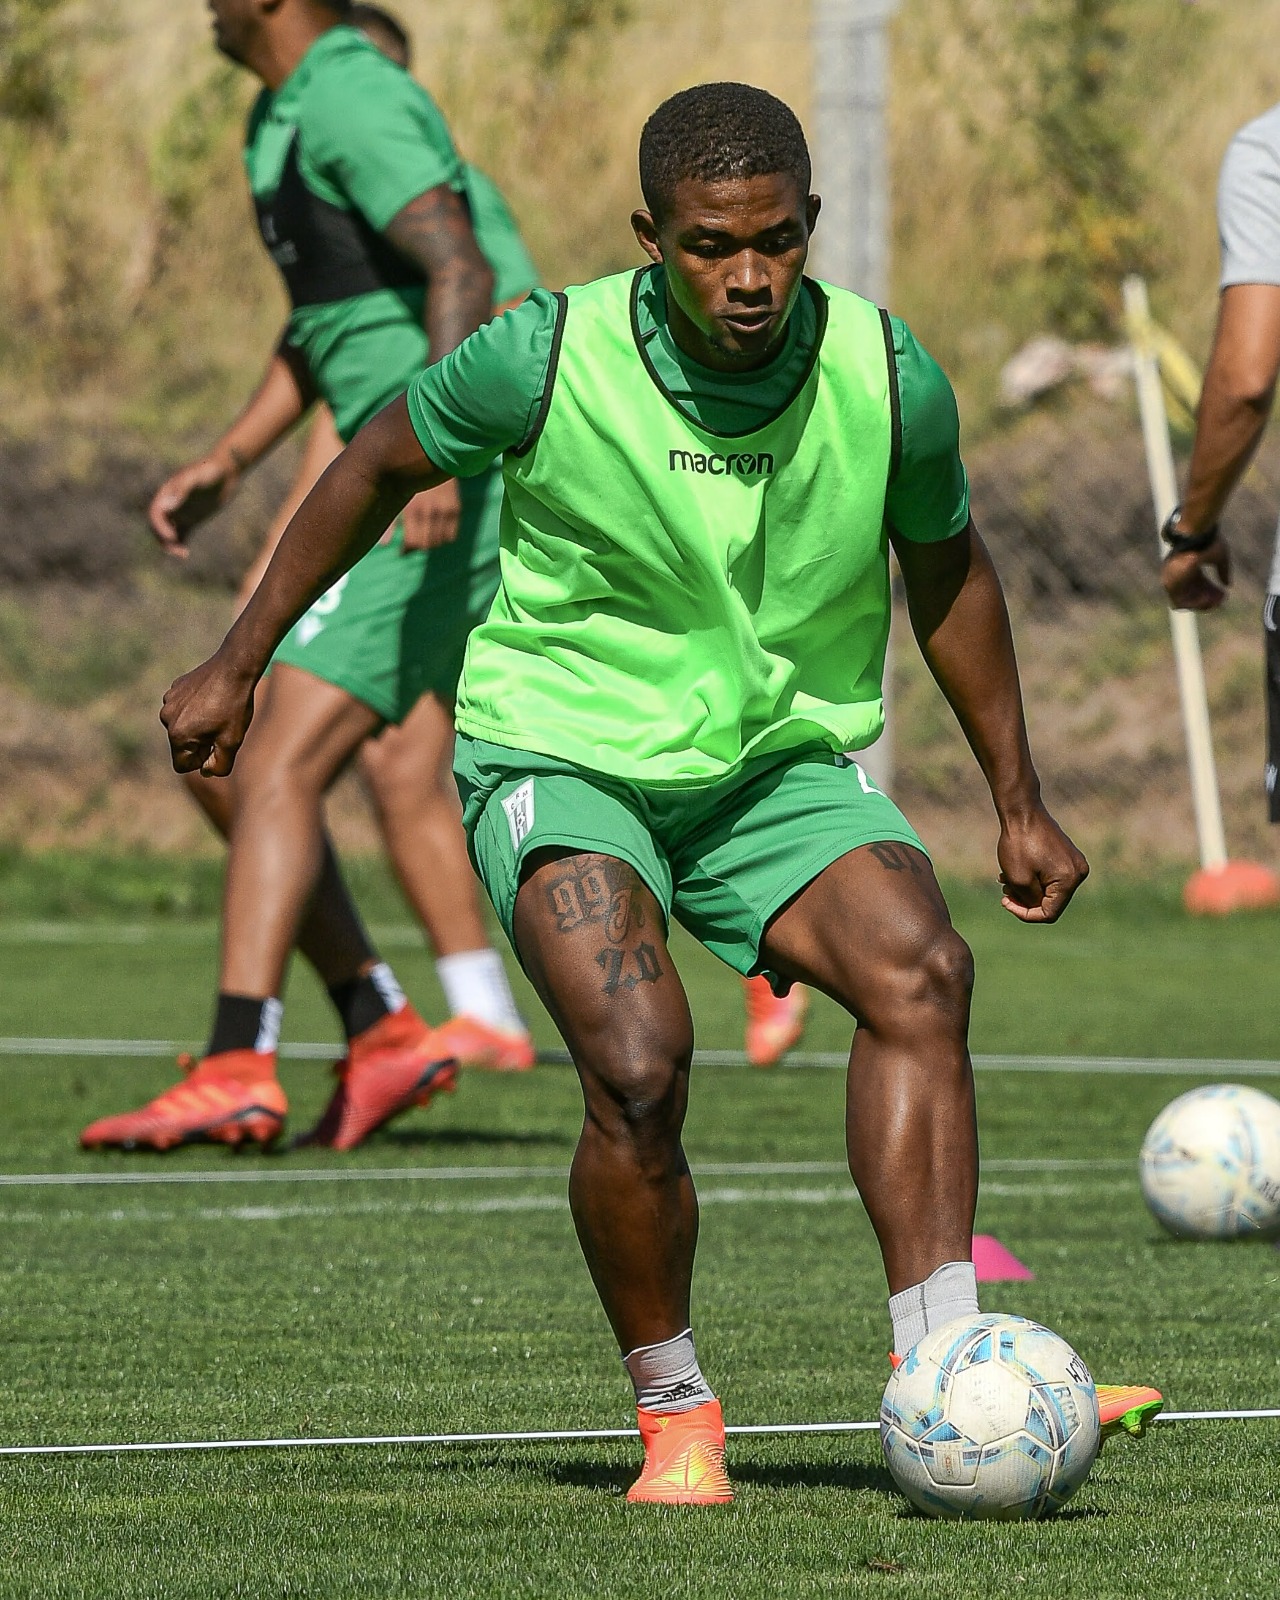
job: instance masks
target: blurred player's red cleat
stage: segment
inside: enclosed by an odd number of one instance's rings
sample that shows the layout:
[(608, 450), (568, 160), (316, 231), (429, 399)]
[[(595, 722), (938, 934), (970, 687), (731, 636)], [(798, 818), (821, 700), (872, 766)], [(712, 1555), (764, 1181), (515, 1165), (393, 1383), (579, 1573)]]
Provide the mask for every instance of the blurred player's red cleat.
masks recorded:
[(528, 1032), (515, 1032), (499, 1029), (467, 1015), (457, 1015), (433, 1031), (437, 1047), (464, 1067), (503, 1072), (519, 1072), (531, 1070), (535, 1064), (536, 1054), (534, 1043)]
[(639, 1428), (645, 1447), (645, 1465), (639, 1478), (627, 1494), (628, 1502), (678, 1505), (725, 1504), (733, 1500), (733, 1490), (725, 1469), (725, 1434), (720, 1401), (712, 1400), (680, 1414), (659, 1414), (638, 1409)]
[(104, 1118), (89, 1125), (81, 1134), (81, 1146), (90, 1149), (113, 1147), (126, 1150), (147, 1149), (163, 1151), (191, 1142), (211, 1141), (237, 1145), (245, 1141), (268, 1145), (280, 1135), (287, 1112), (287, 1099), (275, 1076), (275, 1055), (238, 1049), (209, 1056), (198, 1062), (189, 1056), (178, 1057), (187, 1077), (137, 1111)]
[(744, 980), (746, 1011), (745, 1047), (748, 1060), (754, 1066), (764, 1068), (774, 1066), (786, 1052), (794, 1047), (802, 1035), (809, 1002), (808, 992), (803, 985), (794, 984), (786, 997), (775, 996), (766, 977), (758, 976)]
[(427, 1106), (436, 1093), (452, 1091), (456, 1087), (457, 1061), (438, 1046), (434, 1032), (409, 1004), (399, 1011), (384, 1017), (349, 1042), (348, 1053), (334, 1068), (339, 1081), (318, 1125), (297, 1142), (301, 1145), (323, 1145), (342, 1151), (353, 1149), (377, 1129), (413, 1106)]

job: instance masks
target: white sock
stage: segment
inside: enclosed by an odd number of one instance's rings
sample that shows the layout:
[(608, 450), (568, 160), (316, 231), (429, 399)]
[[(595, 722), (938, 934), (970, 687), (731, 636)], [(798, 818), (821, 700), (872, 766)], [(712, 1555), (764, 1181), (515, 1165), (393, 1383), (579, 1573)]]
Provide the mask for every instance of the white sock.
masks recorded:
[(647, 1411), (668, 1414), (685, 1412), (714, 1399), (714, 1393), (707, 1384), (698, 1364), (691, 1330), (685, 1330), (682, 1334), (658, 1344), (638, 1348), (623, 1357), (635, 1387), (637, 1406)]
[(396, 1014), (406, 1006), (407, 999), (391, 967), (385, 962), (378, 962), (366, 975), (378, 993), (389, 1014)]
[(281, 999), (272, 997), (262, 1002), (258, 1032), (254, 1044), (255, 1053), (274, 1054), (277, 1050), (283, 1015), (283, 1004)]
[(439, 958), (436, 962), (436, 971), (445, 994), (450, 1016), (466, 1014), (488, 1025), (510, 1033), (525, 1034), (527, 1028), (516, 1007), (501, 957), (492, 947), (486, 947)]
[(904, 1355), (927, 1333), (963, 1316), (977, 1317), (980, 1313), (977, 1291), (975, 1267), (972, 1262), (948, 1262), (936, 1269), (924, 1282), (891, 1296), (888, 1303), (892, 1323), (894, 1355)]

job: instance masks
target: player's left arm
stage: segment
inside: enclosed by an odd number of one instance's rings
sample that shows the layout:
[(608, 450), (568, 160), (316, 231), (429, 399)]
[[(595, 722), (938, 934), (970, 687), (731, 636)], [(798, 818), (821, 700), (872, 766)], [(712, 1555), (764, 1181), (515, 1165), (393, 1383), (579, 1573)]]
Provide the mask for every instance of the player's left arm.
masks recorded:
[(894, 546), (904, 577), (912, 626), (927, 664), (951, 706), (987, 780), (1000, 823), (999, 857), (1004, 907), (1026, 923), (1055, 922), (1089, 871), (1086, 860), (1045, 808), (1029, 747), (1019, 677), (1007, 609), (995, 568), (981, 538), (971, 521), (960, 534), (938, 542), (922, 543), (895, 537)]
[(1056, 921), (1089, 871), (1084, 858), (1045, 809), (1029, 747), (1018, 671), (1007, 607), (991, 558), (969, 515), (968, 482), (959, 453), (959, 420), (953, 389), (939, 367), (901, 322), (890, 318), (899, 395), (899, 451), (886, 496), (886, 521), (904, 578), (912, 624), (926, 662), (953, 709), (988, 782), (1000, 823), (999, 859), (1006, 909), (1025, 922)]

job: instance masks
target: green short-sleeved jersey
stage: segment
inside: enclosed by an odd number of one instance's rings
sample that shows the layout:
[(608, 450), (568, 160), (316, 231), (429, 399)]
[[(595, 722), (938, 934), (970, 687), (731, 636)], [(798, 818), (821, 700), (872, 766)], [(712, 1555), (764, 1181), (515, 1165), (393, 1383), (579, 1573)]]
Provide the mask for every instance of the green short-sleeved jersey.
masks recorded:
[[(501, 453), (525, 440), (538, 417), (547, 383), (558, 316), (557, 296), (538, 290), (521, 307), (480, 330), (447, 358), (415, 380), (408, 397), (411, 418), (425, 452), (438, 467), (464, 477), (482, 471)], [(900, 408), (899, 460), (886, 496), (886, 519), (901, 536), (920, 543), (944, 539), (962, 531), (969, 517), (968, 482), (959, 451), (959, 422), (954, 393), (943, 371), (900, 319), (890, 316)], [(767, 368), (730, 376), (704, 367), (679, 350), (666, 324), (664, 274), (656, 267), (647, 274), (636, 301), (640, 336), (668, 394), (692, 420), (720, 434), (742, 434), (775, 411), (811, 359), (817, 324), (808, 295), (800, 298), (784, 348)]]
[(427, 92), (353, 28), (336, 27), (321, 34), (283, 85), (258, 97), (249, 121), (244, 158), (265, 241), (284, 277), (293, 302), (287, 338), (301, 353), (345, 440), (405, 388), (430, 357), (422, 322), (425, 288), (420, 274), (380, 236), (390, 220), (418, 195), (444, 184), (468, 196), (479, 245), (495, 270), (497, 304), (516, 299), (537, 284), (536, 273), (506, 205), (489, 179), (460, 161), (443, 118)]

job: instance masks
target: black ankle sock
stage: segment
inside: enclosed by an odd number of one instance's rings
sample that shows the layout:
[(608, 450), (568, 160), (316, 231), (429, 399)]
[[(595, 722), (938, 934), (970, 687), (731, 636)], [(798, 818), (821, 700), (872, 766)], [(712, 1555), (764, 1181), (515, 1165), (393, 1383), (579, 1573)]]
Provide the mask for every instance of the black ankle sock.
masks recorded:
[(376, 1023), (383, 1017), (400, 1009), (406, 1001), (389, 966), (380, 962), (366, 974), (328, 986), (328, 993), (341, 1019), (346, 1038), (350, 1040)]
[(234, 1050), (258, 1050), (265, 1053), (274, 1051), (278, 1039), (282, 1009), (280, 1000), (219, 993), (212, 1030), (206, 1053), (212, 1055)]

